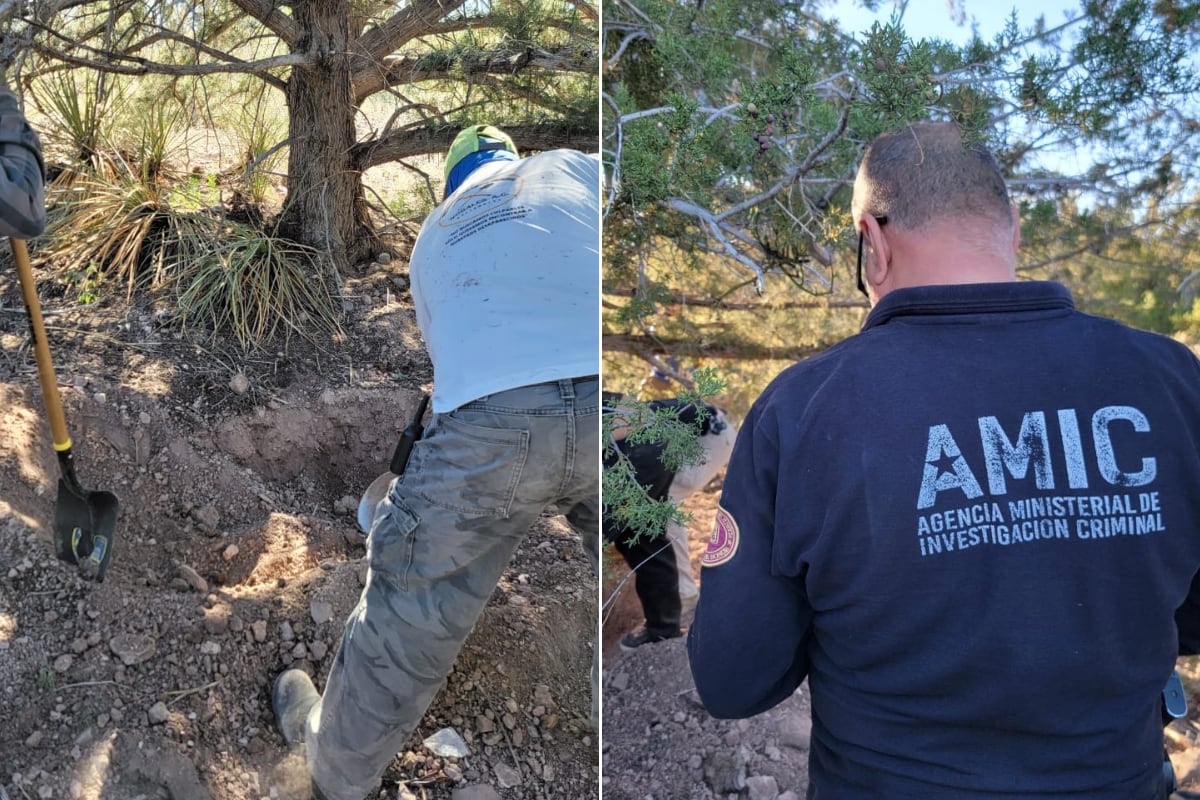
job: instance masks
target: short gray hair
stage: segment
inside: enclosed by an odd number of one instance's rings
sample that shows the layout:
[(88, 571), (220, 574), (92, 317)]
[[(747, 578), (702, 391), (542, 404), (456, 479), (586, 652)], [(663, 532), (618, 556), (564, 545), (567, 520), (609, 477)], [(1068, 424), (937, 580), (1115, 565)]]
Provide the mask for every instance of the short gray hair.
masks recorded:
[(980, 143), (963, 143), (961, 130), (954, 123), (924, 122), (911, 124), (879, 136), (870, 145), (864, 155), (855, 183), (855, 204), (863, 213), (888, 217), (888, 222), (907, 229), (916, 229), (934, 221), (952, 219), (982, 219), (1011, 226), (1013, 218), (1008, 192), (998, 164), (990, 152)]

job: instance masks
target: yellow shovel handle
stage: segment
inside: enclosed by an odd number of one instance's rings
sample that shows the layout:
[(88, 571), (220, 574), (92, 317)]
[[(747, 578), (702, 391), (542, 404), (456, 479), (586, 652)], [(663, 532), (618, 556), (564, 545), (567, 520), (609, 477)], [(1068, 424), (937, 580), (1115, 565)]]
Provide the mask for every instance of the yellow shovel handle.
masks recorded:
[(44, 404), (47, 412), (55, 450), (61, 452), (70, 450), (71, 444), (57, 387), (57, 382), (49, 348), (39, 301), (25, 241), (17, 239), (10, 239), (11, 246), (26, 307), (29, 317)]

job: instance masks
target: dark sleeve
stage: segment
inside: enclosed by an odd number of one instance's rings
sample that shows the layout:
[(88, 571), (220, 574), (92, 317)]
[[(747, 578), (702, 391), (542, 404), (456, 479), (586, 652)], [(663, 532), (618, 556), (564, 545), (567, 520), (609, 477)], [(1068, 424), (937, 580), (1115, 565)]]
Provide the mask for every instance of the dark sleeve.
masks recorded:
[(0, 235), (24, 239), (36, 237), (44, 231), (46, 222), (43, 178), (44, 170), (39, 139), (20, 111), (16, 98), (9, 88), (0, 84)]
[(1200, 573), (1193, 578), (1188, 595), (1184, 602), (1176, 612), (1175, 619), (1178, 630), (1179, 648), (1179, 655), (1191, 655), (1200, 654)]
[(729, 463), (713, 536), (702, 562), (700, 599), (688, 639), (688, 650), (693, 676), (701, 701), (715, 718), (742, 718), (761, 713), (792, 695), (807, 673), (806, 649), (813, 616), (800, 576), (780, 574), (773, 562), (773, 545), (776, 535), (775, 502), (779, 472), (779, 438), (773, 415), (755, 408), (742, 426)]

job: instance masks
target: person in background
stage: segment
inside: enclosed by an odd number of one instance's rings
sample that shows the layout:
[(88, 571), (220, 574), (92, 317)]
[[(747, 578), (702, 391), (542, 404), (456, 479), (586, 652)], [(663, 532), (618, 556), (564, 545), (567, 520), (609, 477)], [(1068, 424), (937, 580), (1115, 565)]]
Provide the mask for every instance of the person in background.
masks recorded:
[[(645, 618), (644, 626), (622, 636), (618, 644), (623, 650), (631, 651), (644, 644), (682, 636), (682, 620), (694, 608), (699, 592), (691, 567), (687, 527), (674, 521), (668, 523), (666, 530), (656, 535), (640, 536), (605, 513), (604, 538), (612, 543), (634, 573), (634, 584)], [(668, 499), (676, 506), (711, 480), (725, 466), (736, 432), (724, 410), (707, 404), (701, 416), (698, 406), (675, 399), (648, 400), (649, 410), (677, 409), (679, 422), (697, 426), (702, 452), (700, 461), (673, 473), (660, 460), (666, 445), (660, 442), (632, 443), (624, 438), (626, 428), (618, 426), (614, 429), (615, 449), (605, 456), (605, 468), (613, 467), (621, 454), (629, 460), (637, 481), (652, 500)], [(605, 412), (620, 414), (621, 395), (605, 392)]]

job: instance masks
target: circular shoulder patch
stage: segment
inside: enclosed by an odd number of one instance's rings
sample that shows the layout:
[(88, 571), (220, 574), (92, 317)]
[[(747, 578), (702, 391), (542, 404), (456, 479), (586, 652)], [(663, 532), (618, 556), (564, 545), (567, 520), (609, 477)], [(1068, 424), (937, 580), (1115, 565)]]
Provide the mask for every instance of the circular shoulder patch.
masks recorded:
[(718, 505), (713, 532), (710, 538), (707, 549), (701, 559), (702, 566), (713, 567), (726, 563), (735, 555), (739, 544), (739, 530), (736, 522), (730, 513), (722, 507)]

